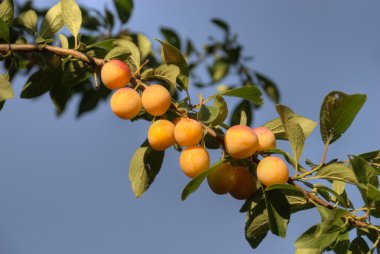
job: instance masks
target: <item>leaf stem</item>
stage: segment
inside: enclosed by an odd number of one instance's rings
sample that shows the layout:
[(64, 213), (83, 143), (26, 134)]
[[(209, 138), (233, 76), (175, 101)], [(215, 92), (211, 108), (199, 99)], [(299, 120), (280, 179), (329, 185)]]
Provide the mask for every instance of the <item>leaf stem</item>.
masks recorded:
[[(297, 180), (295, 179), (300, 179), (312, 174), (317, 171), (322, 167), (324, 166), (328, 149), (330, 142), (332, 138), (332, 136), (330, 135), (324, 147), (324, 151), (323, 154), (322, 159), (319, 165), (315, 167), (311, 170), (304, 173), (303, 174), (294, 176), (292, 179)], [(297, 166), (297, 164), (295, 165)], [(297, 171), (297, 167), (296, 168)]]
[(327, 140), (325, 144), (324, 150), (322, 158), (320, 165), (320, 166), (324, 165), (326, 158), (327, 153), (330, 142), (332, 138), (332, 135), (330, 135)]

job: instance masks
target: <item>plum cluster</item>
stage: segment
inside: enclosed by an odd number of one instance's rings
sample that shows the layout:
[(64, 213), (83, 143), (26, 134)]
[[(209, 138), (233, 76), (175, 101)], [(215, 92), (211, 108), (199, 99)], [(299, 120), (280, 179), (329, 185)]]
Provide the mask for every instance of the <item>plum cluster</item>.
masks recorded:
[[(220, 164), (208, 175), (207, 180), (211, 190), (217, 194), (224, 194), (228, 193), (236, 199), (246, 199), (252, 196), (257, 190), (257, 179), (262, 185), (269, 186), (276, 184), (285, 184), (288, 180), (289, 175), (286, 163), (280, 158), (273, 156), (265, 157), (258, 162), (255, 175), (246, 167), (233, 162), (241, 160), (251, 159), (256, 154), (276, 147), (276, 140), (272, 131), (265, 127), (252, 128), (244, 125), (235, 125), (226, 130), (222, 146), (231, 160)], [(110, 105), (113, 113), (123, 119), (131, 119), (137, 116), (142, 108), (150, 115), (157, 117), (165, 115), (172, 104), (172, 98), (168, 90), (163, 86), (156, 84), (145, 86), (141, 94), (134, 89), (125, 87), (131, 80), (132, 75), (128, 64), (119, 60), (112, 60), (104, 64), (101, 73), (102, 82), (109, 89), (116, 90), (111, 97)], [(208, 151), (201, 145), (205, 132), (205, 125), (197, 120), (185, 116), (178, 117), (171, 121), (164, 119), (154, 120), (148, 131), (148, 141), (151, 147), (158, 151), (162, 151), (175, 144), (184, 148), (180, 153), (179, 163), (182, 170), (189, 178), (194, 178), (210, 167), (210, 157)]]

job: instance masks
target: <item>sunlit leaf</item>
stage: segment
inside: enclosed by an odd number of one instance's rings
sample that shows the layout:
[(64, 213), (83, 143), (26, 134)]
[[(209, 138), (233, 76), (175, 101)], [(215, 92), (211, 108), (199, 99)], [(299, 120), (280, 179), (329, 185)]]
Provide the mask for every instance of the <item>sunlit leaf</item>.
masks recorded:
[(5, 75), (0, 75), (0, 102), (2, 102), (6, 100), (6, 99), (10, 99), (14, 97), (14, 94), (13, 89), (10, 82)]
[(34, 32), (38, 31), (37, 30), (36, 26), (37, 24), (37, 15), (35, 11), (33, 10), (29, 10), (27, 11), (22, 13), (17, 17), (17, 21), (18, 23)]
[(323, 167), (318, 170), (316, 175), (314, 176), (317, 178), (332, 180), (342, 181), (355, 184), (358, 182), (354, 172), (352, 169), (340, 163), (332, 163)]
[(82, 16), (81, 11), (78, 5), (75, 1), (76, 0), (61, 0), (61, 3), (62, 13), (61, 13), (64, 23), (71, 32), (75, 39), (77, 40), (79, 32), (82, 22)]
[(7, 23), (9, 26), (13, 18), (14, 14), (14, 7), (13, 0), (3, 0), (1, 4), (0, 5), (0, 19), (1, 19), (6, 23)]
[(180, 74), (178, 77), (179, 80), (182, 88), (186, 90), (188, 89), (189, 81), (189, 72), (187, 63), (185, 58), (177, 48), (170, 44), (160, 40), (155, 39), (162, 45), (162, 51), (161, 56), (163, 61), (167, 64), (173, 64), (178, 66), (180, 70)]
[(277, 105), (276, 108), (277, 111), (280, 116), (284, 129), (289, 141), (296, 161), (298, 162), (302, 154), (305, 140), (305, 136), (301, 127), (297, 122), (291, 120), (294, 115), (294, 114), (288, 107), (281, 105)]
[(261, 105), (262, 104), (262, 100), (261, 95), (262, 97), (261, 91), (256, 87), (258, 86), (247, 86), (245, 87), (241, 87), (223, 91), (219, 92), (218, 94), (223, 96), (227, 96), (238, 97), (249, 101), (257, 105)]

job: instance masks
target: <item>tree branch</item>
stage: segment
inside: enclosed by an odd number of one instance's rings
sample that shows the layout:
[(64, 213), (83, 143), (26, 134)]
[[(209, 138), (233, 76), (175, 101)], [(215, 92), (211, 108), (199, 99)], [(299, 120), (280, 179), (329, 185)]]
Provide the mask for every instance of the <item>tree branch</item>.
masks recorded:
[(0, 44), (0, 52), (4, 54), (11, 52), (18, 52), (22, 53), (35, 52), (49, 52), (59, 56), (67, 56), (69, 55), (83, 61), (84, 62), (92, 65), (101, 66), (104, 64), (104, 60), (102, 59), (92, 57), (86, 54), (76, 50), (72, 49), (65, 49), (60, 47), (47, 45), (20, 44)]
[[(324, 200), (320, 198), (316, 195), (306, 190), (300, 186), (294, 183), (292, 179), (290, 177), (288, 183), (293, 185), (302, 191), (306, 199), (310, 200), (315, 203), (322, 206), (327, 208), (330, 210), (336, 209), (334, 206)], [(361, 220), (355, 216), (350, 213), (350, 214), (347, 218), (349, 223), (353, 226), (358, 227), (370, 228), (374, 229), (380, 233), (380, 228)]]
[[(0, 44), (0, 53), (5, 54), (12, 52), (28, 53), (31, 52), (49, 52), (59, 56), (71, 56), (80, 60), (86, 63), (97, 66), (102, 66), (106, 60), (100, 58), (92, 57), (86, 54), (76, 50), (72, 49), (65, 49), (60, 47), (47, 45), (20, 44)], [(203, 124), (203, 126), (208, 133), (220, 143), (223, 148), (223, 137), (217, 134), (214, 130)], [(134, 74), (131, 80), (132, 85), (136, 87), (142, 81), (138, 79)], [(172, 102), (171, 108), (177, 111), (183, 116), (188, 118), (187, 114), (183, 115), (183, 113), (179, 112), (177, 106)]]

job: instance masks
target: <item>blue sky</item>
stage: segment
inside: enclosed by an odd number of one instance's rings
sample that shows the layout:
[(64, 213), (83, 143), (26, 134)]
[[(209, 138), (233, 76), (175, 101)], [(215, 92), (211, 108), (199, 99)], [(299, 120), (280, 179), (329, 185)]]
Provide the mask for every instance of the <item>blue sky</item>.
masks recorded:
[[(148, 127), (148, 122), (132, 123), (118, 119), (111, 113), (108, 104), (103, 104), (94, 112), (78, 120), (75, 116), (77, 97), (69, 106), (68, 111), (60, 118), (55, 118), (53, 106), (47, 95), (37, 100), (23, 100), (19, 98), (7, 102), (0, 116), (0, 252), (8, 254), (72, 254), (167, 253), (220, 253), (294, 253), (293, 243), (297, 236), (320, 219), (316, 212), (303, 212), (293, 216), (286, 240), (271, 235), (253, 252), (245, 240), (243, 231), (245, 215), (237, 213), (242, 203), (227, 196), (216, 196), (204, 185), (185, 202), (180, 201), (180, 192), (189, 179), (179, 169), (177, 152), (169, 148), (161, 171), (151, 189), (138, 200), (133, 197), (128, 178), (129, 161), (134, 151), (145, 138)], [(380, 139), (379, 97), (380, 93), (380, 32), (378, 28), (380, 1), (340, 1), (332, 0), (310, 1), (293, 0), (249, 1), (168, 1), (138, 0), (135, 5), (135, 11), (127, 27), (137, 31), (143, 31), (151, 38), (160, 38), (158, 27), (163, 26), (175, 28), (180, 34), (193, 39), (201, 46), (209, 34), (220, 35), (219, 31), (208, 21), (213, 17), (220, 17), (229, 22), (232, 29), (237, 32), (247, 54), (256, 56), (252, 67), (267, 74), (279, 84), (282, 96), (282, 103), (289, 106), (297, 113), (318, 121), (320, 105), (325, 94), (333, 90), (339, 90), (349, 93), (364, 93), (368, 95), (367, 102), (351, 127), (342, 138), (331, 146), (327, 159), (379, 149)], [(307, 141), (303, 159), (320, 160), (323, 148), (317, 128)], [(277, 117), (273, 104), (265, 97), (266, 104), (255, 116), (255, 126)], [(13, 84), (18, 95), (25, 80), (19, 77)], [(97, 7), (111, 6), (111, 1), (95, 1)], [(214, 89), (201, 90), (205, 96), (212, 94)], [(191, 88), (191, 95), (196, 98), (198, 90)], [(281, 147), (290, 151), (288, 144), (280, 142)], [(216, 160), (220, 154), (212, 153), (212, 160)], [(45, 7), (55, 1), (43, 1)]]

